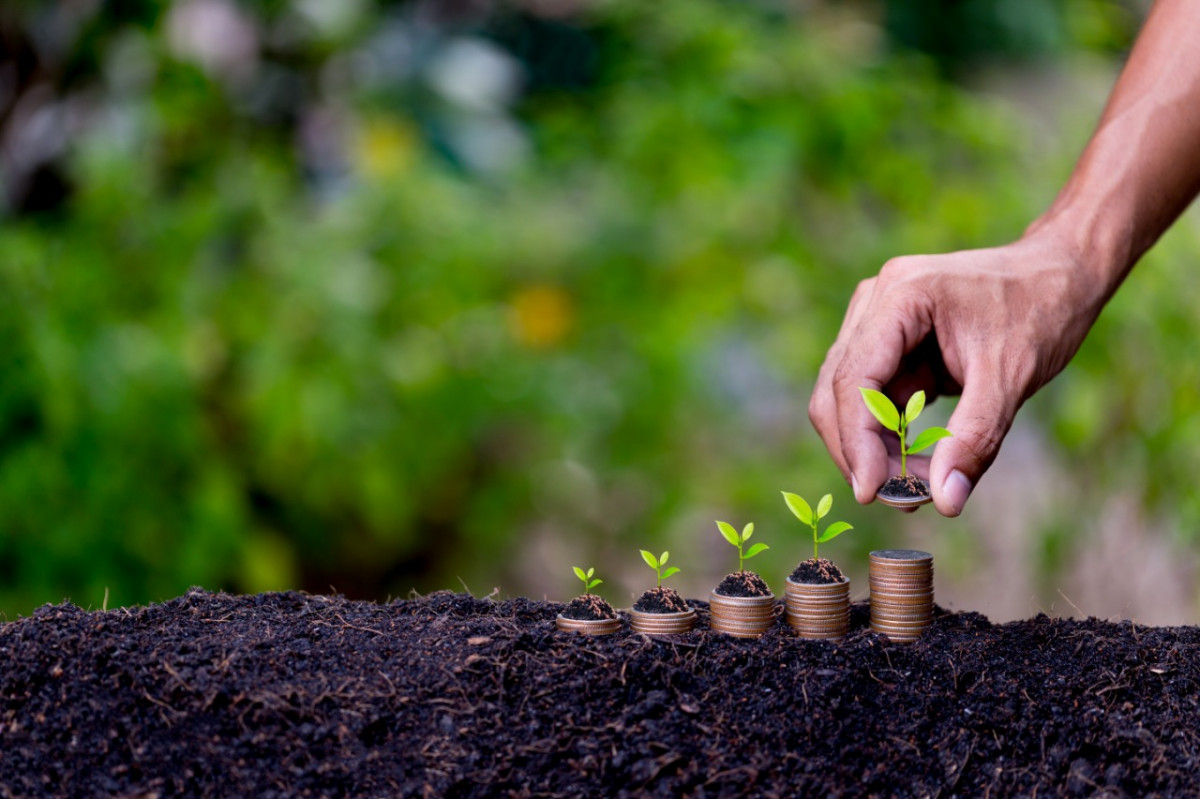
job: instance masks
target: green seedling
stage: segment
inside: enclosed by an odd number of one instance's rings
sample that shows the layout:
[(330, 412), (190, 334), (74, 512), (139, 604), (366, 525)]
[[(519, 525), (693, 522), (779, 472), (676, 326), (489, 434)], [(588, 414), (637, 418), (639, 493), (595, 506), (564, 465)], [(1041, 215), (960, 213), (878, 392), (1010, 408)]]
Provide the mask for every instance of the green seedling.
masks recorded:
[(640, 550), (642, 558), (651, 568), (655, 570), (657, 578), (656, 587), (661, 587), (661, 582), (680, 571), (677, 567), (664, 568), (667, 562), (669, 555), (669, 551), (664, 551), (657, 559), (651, 552), (644, 550)]
[(793, 493), (783, 491), (783, 496), (788, 507), (799, 520), (812, 528), (814, 550), (813, 559), (818, 559), (818, 543), (824, 543), (853, 528), (849, 523), (839, 521), (829, 525), (823, 533), (818, 534), (818, 524), (830, 511), (832, 504), (832, 496), (828, 494), (824, 495), (818, 503), (815, 513), (809, 504), (801, 497)]
[(744, 544), (750, 538), (754, 531), (754, 523), (746, 524), (740, 536), (732, 525), (722, 521), (715, 521), (722, 536), (732, 545), (737, 548), (739, 561), (738, 571), (744, 571), (744, 560), (749, 559), (768, 549), (768, 545), (760, 542), (743, 551)]
[(911, 396), (903, 413), (899, 411), (895, 404), (885, 395), (877, 390), (859, 387), (865, 403), (872, 414), (885, 428), (898, 434), (901, 448), (901, 476), (907, 477), (907, 456), (927, 448), (939, 440), (954, 435), (948, 430), (941, 427), (930, 427), (917, 436), (910, 447), (907, 443), (908, 428), (924, 409), (925, 403), (925, 391), (918, 391)]
[(579, 567), (575, 566), (573, 569), (576, 576), (583, 582), (585, 589), (585, 596), (589, 596), (592, 588), (602, 584), (602, 580), (598, 578), (592, 579), (595, 569), (591, 567), (585, 572)]

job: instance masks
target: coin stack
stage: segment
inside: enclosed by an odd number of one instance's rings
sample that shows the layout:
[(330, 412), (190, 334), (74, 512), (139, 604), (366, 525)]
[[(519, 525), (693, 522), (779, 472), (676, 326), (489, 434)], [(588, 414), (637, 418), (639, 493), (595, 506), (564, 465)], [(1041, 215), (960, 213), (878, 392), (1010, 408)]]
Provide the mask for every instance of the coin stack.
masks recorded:
[(748, 638), (756, 638), (761, 636), (775, 624), (775, 597), (773, 593), (762, 597), (728, 597), (712, 591), (709, 596), (710, 606), (710, 629), (735, 637)]
[(629, 610), (632, 631), (649, 635), (679, 634), (688, 632), (692, 630), (696, 619), (696, 611), (690, 608), (686, 611), (666, 613), (644, 612), (633, 609)]
[(930, 553), (913, 550), (878, 550), (870, 553), (869, 561), (870, 608), (872, 629), (887, 636), (890, 641), (904, 643), (915, 641), (931, 625), (933, 604), (933, 559)]
[(839, 640), (847, 634), (849, 621), (849, 580), (844, 578), (840, 583), (821, 584), (793, 582), (789, 576), (786, 582), (786, 604), (788, 625), (802, 638)]

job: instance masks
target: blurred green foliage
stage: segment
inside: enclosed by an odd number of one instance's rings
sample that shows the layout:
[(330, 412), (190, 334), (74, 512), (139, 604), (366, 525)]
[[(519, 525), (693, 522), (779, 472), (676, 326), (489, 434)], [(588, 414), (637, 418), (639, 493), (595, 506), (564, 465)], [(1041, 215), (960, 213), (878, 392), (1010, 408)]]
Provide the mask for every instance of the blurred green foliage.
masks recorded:
[[(746, 4), (703, 0), (526, 5), (465, 12), (436, 4), (145, 2), (77, 11), (17, 6), (5, 13), (7, 63), (41, 63), (40, 78), (14, 68), (20, 93), (3, 118), (13, 159), (3, 176), (10, 209), (0, 248), (0, 609), (10, 616), (67, 595), (84, 604), (141, 602), (176, 595), (192, 584), (246, 591), (295, 587), (372, 597), (467, 584), (534, 592), (572, 589), (535, 577), (588, 561), (611, 573), (643, 544), (680, 551), (711, 533), (712, 515), (787, 529), (779, 489), (851, 497), (806, 421), (806, 397), (854, 285), (892, 255), (984, 245), (1013, 238), (1049, 200), (1066, 162), (1031, 147), (1011, 109), (965, 89), (942, 66), (965, 63), (953, 30), (915, 41), (909, 5)], [(1187, 420), (1197, 381), (1175, 358), (1197, 339), (1164, 256), (1157, 275), (1119, 301), (1068, 380), (1041, 406), (1065, 446), (1195, 466)], [(1127, 44), (1137, 20), (1122, 5), (1083, 0), (1048, 5), (1055, 24), (1039, 55), (1085, 46), (1109, 53)], [(779, 573), (804, 553), (770, 540)], [(879, 542), (854, 508), (861, 550)], [(1200, 251), (1193, 240), (1173, 244), (1177, 263)], [(39, 112), (63, 141), (36, 137)], [(1002, 29), (983, 16), (977, 36)], [(527, 567), (559, 553), (562, 564)]]

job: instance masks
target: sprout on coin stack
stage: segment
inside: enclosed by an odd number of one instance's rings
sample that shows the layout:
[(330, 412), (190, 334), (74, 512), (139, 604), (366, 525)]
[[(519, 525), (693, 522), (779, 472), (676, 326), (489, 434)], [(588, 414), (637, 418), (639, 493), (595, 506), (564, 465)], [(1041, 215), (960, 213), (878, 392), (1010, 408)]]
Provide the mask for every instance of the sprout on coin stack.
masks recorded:
[(590, 567), (585, 571), (576, 565), (573, 570), (576, 577), (582, 581), (585, 592), (571, 601), (558, 617), (556, 624), (560, 630), (593, 634), (606, 634), (615, 632), (621, 627), (621, 618), (607, 601), (590, 591), (604, 582), (595, 576), (595, 567)]
[(844, 521), (833, 522), (820, 532), (820, 523), (832, 509), (832, 496), (828, 493), (820, 499), (815, 510), (806, 500), (794, 493), (782, 492), (787, 506), (800, 521), (812, 529), (813, 557), (800, 563), (787, 579), (786, 586), (787, 621), (800, 637), (816, 639), (840, 639), (847, 633), (849, 622), (849, 581), (833, 562), (819, 556), (819, 545), (854, 528)]
[(766, 583), (758, 574), (744, 569), (744, 562), (769, 548), (765, 543), (757, 543), (746, 549), (745, 545), (754, 532), (754, 523), (747, 523), (740, 534), (732, 525), (722, 521), (716, 521), (718, 528), (723, 538), (738, 550), (738, 570), (728, 574), (710, 594), (710, 625), (713, 630), (737, 637), (759, 637), (775, 624), (775, 597)]
[(644, 592), (631, 611), (631, 626), (634, 631), (649, 634), (661, 634), (682, 633), (690, 631), (694, 625), (696, 614), (676, 590), (662, 585), (662, 581), (679, 572), (678, 567), (666, 567), (670, 554), (666, 550), (656, 557), (651, 551), (641, 550), (640, 554), (645, 562), (656, 574), (656, 587)]

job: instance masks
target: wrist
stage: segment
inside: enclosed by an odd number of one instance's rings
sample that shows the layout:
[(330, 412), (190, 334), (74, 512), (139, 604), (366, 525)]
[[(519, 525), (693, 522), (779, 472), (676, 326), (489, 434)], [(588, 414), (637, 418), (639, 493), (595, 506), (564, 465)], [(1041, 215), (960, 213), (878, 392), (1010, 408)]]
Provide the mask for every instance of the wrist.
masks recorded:
[(1144, 250), (1137, 242), (1135, 233), (1127, 218), (1123, 221), (1119, 214), (1106, 213), (1103, 207), (1088, 208), (1069, 201), (1070, 185), (1054, 205), (1030, 225), (1022, 237), (1022, 241), (1038, 248), (1048, 248), (1069, 263), (1081, 298), (1103, 305), (1116, 291)]

